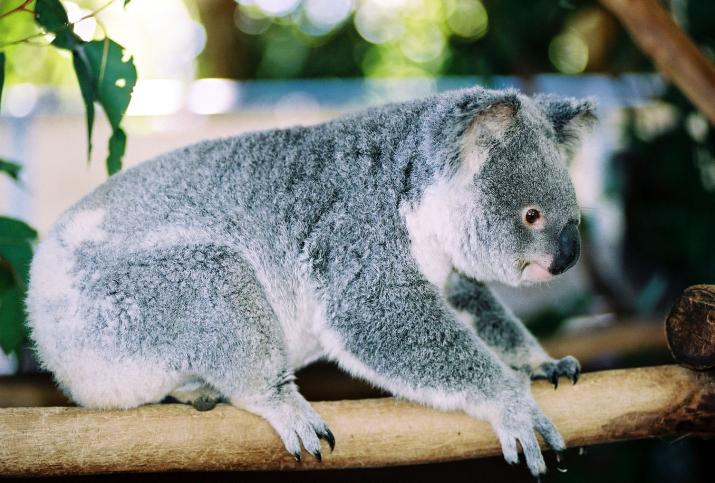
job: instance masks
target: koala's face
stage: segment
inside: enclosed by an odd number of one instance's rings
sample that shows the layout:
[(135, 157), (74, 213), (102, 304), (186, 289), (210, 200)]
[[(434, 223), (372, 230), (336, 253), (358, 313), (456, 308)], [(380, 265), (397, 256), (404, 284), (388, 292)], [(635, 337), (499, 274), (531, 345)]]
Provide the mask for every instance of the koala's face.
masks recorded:
[(576, 197), (561, 151), (554, 138), (538, 128), (524, 126), (519, 128), (501, 144), (492, 149), (487, 160), (473, 181), (476, 206), (473, 229), (482, 248), (493, 262), (494, 276), (497, 280), (512, 285), (528, 284), (549, 279), (571, 268), (579, 258), (580, 244), (578, 229), (580, 218)]
[(590, 126), (593, 120), (590, 103), (550, 97), (533, 100), (520, 96), (518, 106), (498, 104), (478, 117), (466, 132), (463, 164), (453, 180), (452, 198), (456, 200), (451, 209), (452, 228), (459, 233), (458, 240), (447, 247), (456, 269), (483, 281), (497, 281), (514, 286), (544, 281), (564, 272), (575, 264), (580, 254), (579, 222), (580, 216), (574, 189), (569, 177), (566, 162), (583, 128)]

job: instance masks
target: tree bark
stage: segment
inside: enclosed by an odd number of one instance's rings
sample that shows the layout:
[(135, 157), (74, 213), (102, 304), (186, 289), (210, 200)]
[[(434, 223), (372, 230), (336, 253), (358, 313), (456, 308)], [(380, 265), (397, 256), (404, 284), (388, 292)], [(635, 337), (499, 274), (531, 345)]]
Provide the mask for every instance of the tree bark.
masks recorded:
[(659, 71), (677, 85), (691, 102), (715, 125), (715, 67), (679, 27), (670, 15), (657, 0), (600, 0), (602, 4), (618, 18), (631, 35), (634, 41), (646, 55), (650, 57)]
[(679, 364), (692, 369), (703, 370), (715, 367), (715, 285), (696, 285), (686, 289), (676, 302), (666, 320), (666, 331), (668, 347), (673, 357)]
[[(312, 403), (335, 433), (337, 444), (332, 455), (326, 446), (321, 464), (306, 455), (299, 464), (286, 452), (275, 433), (263, 419), (228, 405), (221, 405), (209, 412), (199, 412), (186, 405), (152, 405), (125, 411), (101, 411), (76, 408), (17, 408), (0, 410), (0, 475), (48, 475), (135, 472), (218, 470), (282, 470), (351, 468), (414, 464), (466, 459), (500, 454), (499, 445), (488, 424), (474, 420), (462, 413), (445, 413), (391, 398)], [(534, 383), (534, 392), (539, 404), (560, 429), (569, 447), (656, 436), (715, 434), (715, 379), (713, 375), (695, 372), (676, 366), (657, 367), (608, 371), (585, 374), (576, 386), (562, 384), (556, 391), (548, 383)]]

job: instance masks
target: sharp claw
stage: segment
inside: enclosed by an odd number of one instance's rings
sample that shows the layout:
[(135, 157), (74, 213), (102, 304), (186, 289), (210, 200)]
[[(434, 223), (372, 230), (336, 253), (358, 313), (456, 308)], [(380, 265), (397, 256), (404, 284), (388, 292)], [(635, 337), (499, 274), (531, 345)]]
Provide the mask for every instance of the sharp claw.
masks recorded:
[(556, 457), (557, 466), (556, 467), (557, 471), (564, 473), (567, 471), (564, 464), (565, 462), (565, 453), (562, 451), (555, 451)]
[(558, 375), (557, 373), (553, 373), (550, 377), (549, 379), (552, 384), (554, 385), (554, 389), (556, 390), (558, 386)]
[(295, 457), (296, 462), (301, 462), (301, 453), (297, 452), (293, 453), (294, 459)]
[(318, 462), (322, 462), (322, 456), (320, 451), (318, 450), (316, 450), (316, 452), (312, 454)]
[(324, 432), (322, 432), (318, 434), (319, 438), (324, 439), (328, 444), (332, 453), (334, 449), (335, 445), (335, 440), (334, 436), (330, 430), (331, 429), (325, 428)]

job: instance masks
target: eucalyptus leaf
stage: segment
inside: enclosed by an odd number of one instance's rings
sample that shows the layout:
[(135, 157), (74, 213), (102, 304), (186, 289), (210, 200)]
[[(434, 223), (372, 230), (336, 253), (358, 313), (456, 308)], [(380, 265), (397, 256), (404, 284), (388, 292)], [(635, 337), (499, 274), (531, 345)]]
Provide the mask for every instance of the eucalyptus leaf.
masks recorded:
[(14, 241), (0, 241), (0, 264), (4, 261), (8, 263), (12, 268), (16, 284), (24, 289), (28, 287), (29, 279), (29, 269), (33, 254), (32, 247), (29, 242), (20, 240)]
[(6, 160), (0, 159), (0, 171), (6, 174), (12, 178), (17, 181), (21, 170), (21, 166), (19, 164), (12, 162)]
[(0, 216), (0, 243), (7, 241), (21, 241), (26, 240), (31, 241), (37, 239), (37, 231), (25, 223), (19, 220), (2, 216)]
[(7, 354), (18, 351), (26, 337), (26, 330), (24, 306), (23, 302), (24, 298), (24, 291), (19, 287), (16, 286), (0, 291), (0, 348)]
[(5, 65), (6, 57), (4, 52), (0, 52), (0, 104), (1, 106), (2, 93), (4, 84), (5, 72)]
[(117, 128), (113, 133), (109, 141), (109, 154), (106, 162), (107, 166), (107, 171), (111, 176), (121, 170), (122, 164), (122, 158), (125, 152), (126, 146), (126, 134), (121, 128)]
[(95, 114), (94, 103), (96, 99), (96, 92), (89, 62), (85, 53), (82, 49), (78, 49), (73, 52), (73, 65), (78, 81), (81, 93), (85, 106), (87, 133), (87, 160), (90, 160), (92, 149), (92, 137)]
[(67, 28), (69, 22), (66, 10), (59, 0), (37, 0), (35, 6), (35, 22), (49, 32), (55, 32)]
[(132, 92), (137, 80), (137, 73), (132, 58), (125, 55), (123, 47), (110, 39), (106, 38), (102, 40), (88, 42), (83, 49), (86, 53), (95, 81), (97, 98), (106, 113), (113, 128), (118, 128), (131, 99)]

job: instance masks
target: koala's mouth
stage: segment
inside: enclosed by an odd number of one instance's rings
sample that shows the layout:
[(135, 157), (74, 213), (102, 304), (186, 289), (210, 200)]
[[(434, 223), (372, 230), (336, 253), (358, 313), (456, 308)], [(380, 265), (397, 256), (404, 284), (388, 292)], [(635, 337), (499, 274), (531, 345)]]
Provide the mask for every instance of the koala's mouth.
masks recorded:
[(525, 260), (520, 262), (521, 274), (521, 282), (528, 283), (537, 283), (543, 281), (550, 280), (554, 276), (549, 269), (550, 263), (544, 263), (544, 261), (527, 261)]

